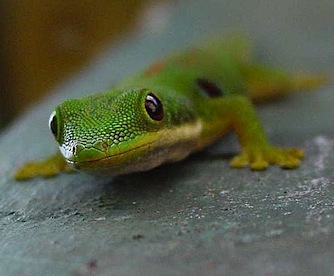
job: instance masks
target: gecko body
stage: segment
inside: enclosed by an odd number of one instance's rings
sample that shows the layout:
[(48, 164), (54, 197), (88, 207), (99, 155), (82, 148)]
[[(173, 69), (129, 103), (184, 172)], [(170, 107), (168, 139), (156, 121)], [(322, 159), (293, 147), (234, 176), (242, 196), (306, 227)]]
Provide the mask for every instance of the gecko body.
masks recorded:
[(238, 36), (216, 41), (191, 48), (161, 60), (136, 75), (125, 80), (112, 89), (83, 99), (66, 100), (57, 107), (50, 117), (49, 125), (61, 152), (45, 161), (28, 163), (15, 174), (16, 179), (24, 179), (38, 175), (51, 176), (70, 168), (97, 174), (106, 174), (115, 175), (147, 170), (168, 162), (174, 162), (183, 159), (193, 152), (201, 150), (218, 140), (229, 131), (235, 131), (241, 146), (241, 152), (231, 160), (231, 166), (238, 168), (248, 166), (255, 170), (263, 170), (271, 164), (276, 164), (284, 168), (295, 168), (299, 166), (304, 151), (295, 148), (285, 149), (271, 145), (266, 136), (253, 107), (252, 100), (263, 100), (284, 95), (296, 90), (316, 88), (323, 82), (323, 76), (301, 75), (291, 75), (281, 70), (254, 63), (250, 56), (250, 46), (247, 40)]

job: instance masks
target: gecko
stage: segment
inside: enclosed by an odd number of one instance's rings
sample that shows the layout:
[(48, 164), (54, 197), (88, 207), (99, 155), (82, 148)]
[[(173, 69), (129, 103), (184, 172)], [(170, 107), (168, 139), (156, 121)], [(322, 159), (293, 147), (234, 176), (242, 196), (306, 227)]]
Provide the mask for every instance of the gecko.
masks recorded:
[(192, 153), (204, 149), (231, 131), (235, 132), (241, 147), (240, 153), (231, 159), (230, 166), (234, 168), (249, 167), (253, 170), (264, 170), (270, 165), (277, 165), (285, 169), (293, 169), (298, 167), (305, 152), (298, 148), (283, 148), (272, 145), (266, 135), (254, 108), (253, 102), (259, 102), (287, 95), (295, 91), (319, 88), (326, 78), (322, 75), (289, 73), (284, 70), (254, 62), (252, 55), (252, 46), (249, 40), (239, 34), (228, 38), (218, 39), (205, 43), (199, 44), (159, 60), (147, 68), (119, 83), (112, 89), (79, 99), (68, 99), (56, 107), (49, 120), (49, 128), (59, 147), (59, 152), (44, 160), (28, 162), (20, 167), (14, 174), (16, 181), (40, 176), (47, 177), (74, 170), (95, 174), (118, 175), (149, 170), (166, 163), (182, 160)]

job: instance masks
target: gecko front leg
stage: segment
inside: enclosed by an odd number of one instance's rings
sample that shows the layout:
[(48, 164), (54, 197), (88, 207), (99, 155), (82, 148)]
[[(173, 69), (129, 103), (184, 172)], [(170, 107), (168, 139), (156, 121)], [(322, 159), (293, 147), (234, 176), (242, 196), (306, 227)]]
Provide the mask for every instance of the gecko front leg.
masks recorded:
[(44, 160), (40, 161), (36, 161), (28, 162), (23, 165), (17, 170), (13, 176), (15, 180), (25, 180), (36, 177), (40, 176), (46, 178), (53, 177), (63, 172), (73, 172), (74, 170), (70, 168), (61, 154), (58, 152)]
[(221, 111), (221, 118), (223, 118), (223, 125), (226, 125), (236, 133), (241, 146), (241, 152), (233, 158), (230, 164), (232, 168), (241, 168), (249, 166), (252, 170), (264, 170), (270, 165), (275, 164), (285, 169), (291, 169), (296, 168), (300, 165), (300, 161), (304, 156), (303, 150), (296, 148), (290, 148), (286, 149), (272, 145), (269, 141), (261, 125), (254, 109), (253, 105), (248, 98), (241, 96), (237, 96), (233, 97), (219, 99), (215, 104), (217, 108), (218, 104)]

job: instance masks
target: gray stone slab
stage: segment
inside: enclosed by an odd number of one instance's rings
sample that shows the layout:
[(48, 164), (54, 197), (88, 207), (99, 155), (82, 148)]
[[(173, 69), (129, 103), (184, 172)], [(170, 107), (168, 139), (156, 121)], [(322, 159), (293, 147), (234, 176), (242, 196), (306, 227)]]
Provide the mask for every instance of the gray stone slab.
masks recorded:
[(274, 142), (285, 146), (298, 145), (306, 149), (307, 157), (299, 170), (286, 171), (273, 167), (264, 172), (253, 172), (249, 170), (233, 170), (228, 167), (229, 156), (239, 148), (232, 135), (215, 146), (182, 162), (161, 167), (149, 172), (113, 178), (98, 178), (81, 174), (63, 175), (53, 179), (40, 179), (19, 183), (12, 180), (11, 175), (17, 166), (27, 160), (41, 158), (53, 152), (56, 146), (47, 128), (48, 117), (56, 104), (68, 97), (77, 97), (106, 89), (111, 83), (140, 69), (162, 55), (210, 36), (227, 33), (232, 29), (241, 29), (253, 37), (259, 59), (295, 70), (327, 71), (333, 80), (334, 48), (334, 7), (332, 1), (283, 0), (279, 1), (224, 1), (204, 0), (180, 2), (165, 8), (165, 21), (159, 24), (149, 24), (135, 36), (123, 40), (118, 46), (108, 50), (89, 67), (57, 89), (56, 94), (33, 108), (4, 132), (0, 138), (1, 157), (0, 162), (0, 275), (265, 275), (334, 275), (334, 180), (333, 176), (334, 158), (334, 96), (332, 83), (315, 93), (300, 94), (283, 101), (272, 103), (259, 107), (260, 116), (270, 137)]

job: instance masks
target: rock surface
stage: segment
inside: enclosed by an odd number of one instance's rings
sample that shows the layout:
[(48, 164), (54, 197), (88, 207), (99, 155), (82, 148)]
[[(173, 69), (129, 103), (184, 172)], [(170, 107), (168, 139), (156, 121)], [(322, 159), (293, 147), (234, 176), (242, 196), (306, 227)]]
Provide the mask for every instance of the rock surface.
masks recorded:
[(0, 164), (0, 275), (249, 275), (334, 275), (334, 124), (334, 96), (332, 83), (317, 93), (299, 94), (284, 100), (259, 107), (259, 114), (272, 141), (285, 146), (298, 145), (306, 150), (307, 156), (299, 170), (285, 171), (273, 166), (265, 172), (253, 172), (247, 169), (233, 170), (228, 167), (229, 155), (237, 151), (237, 144), (233, 136), (223, 139), (221, 143), (180, 163), (164, 166), (149, 172), (113, 178), (96, 178), (82, 174), (63, 175), (52, 179), (38, 179), (17, 183), (10, 177), (18, 165), (30, 159), (39, 159), (53, 152), (57, 148), (47, 128), (48, 117), (55, 105), (66, 97), (77, 97), (105, 89), (113, 82), (144, 67), (161, 55), (219, 33), (228, 33), (231, 27), (243, 30), (253, 38), (260, 59), (294, 70), (327, 71), (333, 79), (334, 60), (333, 5), (330, 1), (254, 1), (229, 1), (200, 0), (178, 3), (166, 9), (165, 22), (149, 25), (134, 38), (123, 41), (118, 47), (108, 50), (88, 68), (59, 88), (57, 94), (35, 107), (0, 136), (1, 159)]

